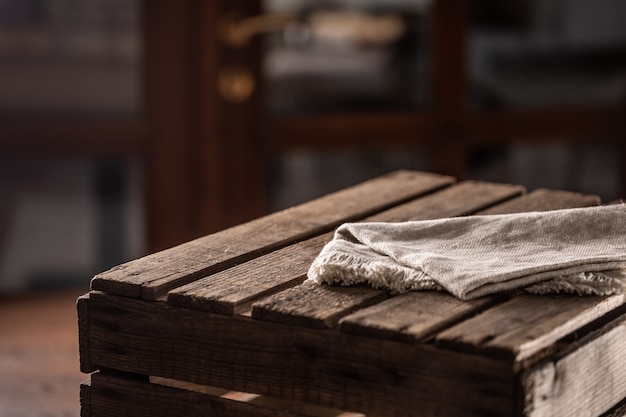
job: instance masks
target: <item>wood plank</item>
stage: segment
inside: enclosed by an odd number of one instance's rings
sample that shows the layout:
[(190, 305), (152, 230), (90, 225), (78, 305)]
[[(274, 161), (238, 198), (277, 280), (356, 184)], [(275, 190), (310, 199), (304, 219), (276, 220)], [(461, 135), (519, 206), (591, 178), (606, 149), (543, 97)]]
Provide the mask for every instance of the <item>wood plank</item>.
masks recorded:
[(217, 396), (222, 398), (245, 402), (273, 410), (279, 410), (288, 411), (294, 414), (300, 414), (312, 417), (366, 417), (362, 414), (343, 411), (313, 404), (291, 401), (263, 396), (257, 394), (226, 390), (221, 388), (213, 387), (158, 377), (150, 377), (150, 382), (169, 387), (182, 389)]
[(168, 290), (293, 243), (328, 231), (342, 222), (355, 220), (451, 184), (454, 180), (450, 177), (409, 171), (398, 171), (325, 196), (307, 203), (242, 224), (118, 266), (96, 276), (92, 281), (92, 289), (135, 298), (154, 300), (165, 294)]
[[(454, 324), (472, 316), (495, 304), (502, 297), (485, 297), (467, 302), (461, 301), (447, 294), (431, 292), (416, 292), (398, 296), (371, 307), (359, 311), (342, 319), (340, 323), (341, 331), (365, 335), (411, 341), (424, 339)], [(579, 207), (599, 204), (599, 197), (575, 193), (540, 189), (477, 212), (477, 214), (500, 214), (530, 211), (541, 211), (572, 207)], [(466, 197), (458, 199), (462, 202), (467, 201)], [(435, 194), (428, 197), (434, 198)]]
[[(331, 327), (335, 326), (341, 318), (359, 309), (380, 301), (388, 297), (389, 293), (363, 286), (355, 287), (342, 287), (310, 284), (308, 282), (253, 303), (251, 316), (256, 319), (318, 327), (322, 326)], [(392, 221), (419, 220), (463, 215), (519, 194), (524, 190), (518, 186), (468, 181), (371, 217), (366, 221)]]
[(248, 402), (238, 401), (213, 395), (150, 383), (98, 372), (91, 375), (91, 381), (87, 384), (83, 384), (81, 391), (89, 400), (83, 406), (83, 413), (100, 417), (136, 416), (141, 417), (147, 416), (164, 417), (184, 416), (193, 417), (217, 416), (224, 417), (306, 417), (306, 415), (292, 412), (282, 409), (273, 409)]
[(463, 132), (470, 141), (476, 146), (487, 144), (508, 144), (521, 138), (528, 144), (535, 143), (546, 144), (548, 137), (552, 143), (582, 143), (587, 142), (592, 138), (595, 143), (600, 138), (607, 138), (606, 143), (622, 141), (625, 129), (622, 104), (610, 104), (559, 106), (547, 108), (536, 108), (510, 109), (506, 111), (486, 111), (472, 112), (470, 117), (464, 118)]
[(626, 316), (622, 316), (600, 330), (589, 335), (568, 349), (568, 353), (561, 357), (549, 360), (522, 375), (522, 385), (525, 391), (525, 417), (570, 417), (597, 416), (608, 411), (626, 397), (626, 343)]
[(81, 408), (80, 413), (80, 417), (92, 417), (91, 396), (91, 379), (89, 378), (80, 384), (79, 394), (80, 396), (80, 404)]
[[(168, 300), (171, 304), (191, 308), (201, 309), (222, 314), (237, 314), (248, 309), (255, 300), (303, 282), (309, 267), (326, 242), (332, 239), (332, 232), (309, 240), (292, 245), (177, 288), (169, 292)], [(368, 217), (364, 221), (397, 221), (414, 220), (467, 214), (508, 198), (521, 194), (523, 187), (472, 181), (467, 181)], [(357, 297), (354, 301), (355, 306), (347, 306), (345, 298), (341, 302), (334, 300), (321, 300), (315, 305), (343, 305), (347, 312), (364, 305), (365, 300)], [(337, 312), (334, 307), (327, 318), (320, 315), (307, 322), (334, 326)], [(378, 292), (371, 292), (367, 299), (380, 299)], [(305, 299), (313, 301), (310, 294), (301, 300), (301, 305)], [(266, 318), (279, 316), (269, 313)], [(321, 292), (316, 292), (316, 296), (322, 296)]]
[(487, 215), (513, 213), (535, 211), (545, 211), (572, 208), (596, 206), (601, 203), (600, 197), (593, 195), (589, 195), (565, 191), (544, 189), (537, 189), (527, 194), (485, 210), (477, 214)]
[(488, 297), (467, 301), (462, 301), (447, 293), (428, 291), (421, 292), (415, 291), (393, 297), (373, 306), (358, 311), (341, 319), (339, 323), (342, 332), (409, 342), (413, 342), (426, 339), (434, 334), (503, 300), (502, 297)]
[(310, 264), (320, 251), (325, 243), (332, 238), (332, 233), (323, 235), (298, 243), (198, 280), (170, 291), (168, 295), (168, 302), (175, 305), (229, 315), (238, 314), (250, 308), (251, 303), (259, 298), (302, 283)]
[(78, 298), (76, 303), (77, 307), (78, 323), (79, 349), (80, 368), (83, 373), (90, 373), (96, 371), (96, 368), (90, 368), (90, 364), (88, 347), (84, 344), (87, 339), (86, 337), (90, 323), (87, 306), (88, 294), (84, 294)]
[(48, 156), (53, 155), (74, 156), (79, 155), (91, 157), (132, 156), (141, 155), (147, 148), (149, 144), (148, 137), (148, 127), (145, 122), (139, 119), (129, 119), (71, 120), (47, 120), (41, 119), (34, 123), (29, 121), (14, 119), (0, 118), (0, 154), (6, 156), (13, 154), (43, 155)]
[(440, 346), (486, 352), (508, 356), (519, 362), (523, 361), (546, 350), (548, 353), (556, 349), (555, 343), (560, 339), (623, 305), (626, 301), (626, 296), (622, 294), (607, 297), (597, 296), (556, 295), (534, 295), (526, 294), (517, 296), (502, 304), (491, 308), (476, 316), (442, 332), (436, 336), (436, 341)]
[[(367, 339), (334, 331), (295, 327), (238, 316), (231, 317), (171, 306), (163, 302), (151, 302), (93, 292), (87, 300), (91, 325), (86, 336), (91, 366), (141, 374), (157, 376), (291, 400), (315, 403), (328, 407), (380, 416), (408, 416), (419, 409), (422, 416), (510, 416), (513, 410), (514, 382), (510, 362), (438, 349), (425, 345), (415, 345), (378, 339)], [(393, 411), (389, 406), (390, 402), (397, 406)]]
[(323, 285), (307, 281), (302, 284), (275, 294), (275, 295), (253, 305), (252, 315), (254, 319), (304, 326), (322, 328), (329, 328), (335, 326), (340, 318), (356, 310), (376, 303), (389, 297), (389, 292), (361, 285), (347, 287)]

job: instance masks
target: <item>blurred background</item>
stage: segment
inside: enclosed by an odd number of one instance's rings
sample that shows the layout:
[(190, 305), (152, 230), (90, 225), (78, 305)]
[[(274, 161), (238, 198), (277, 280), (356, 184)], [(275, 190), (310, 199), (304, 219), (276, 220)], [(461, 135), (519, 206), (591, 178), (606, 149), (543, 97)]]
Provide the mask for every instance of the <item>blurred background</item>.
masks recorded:
[[(0, 360), (5, 370), (37, 357), (60, 364), (59, 354), (72, 364), (76, 359), (73, 299), (86, 289), (93, 274), (126, 261), (397, 169), (418, 169), (471, 178), (599, 194), (605, 202), (626, 196), (625, 103), (626, 75), (626, 2), (619, 0), (265, 0), (0, 0), (0, 317), (1, 339), (33, 347), (32, 322), (61, 336), (48, 338), (58, 355), (25, 354), (20, 346), (0, 343)], [(45, 383), (57, 373), (37, 367), (39, 381), (38, 392), (53, 396), (56, 388), (72, 394), (65, 411), (50, 415), (74, 415), (78, 403), (75, 377)], [(36, 415), (10, 406), (20, 389), (0, 379), (0, 409), (7, 415)], [(31, 319), (27, 311), (45, 314), (46, 319)]]
[(429, 170), (466, 178), (486, 179), (599, 194), (605, 201), (619, 198), (623, 190), (623, 108), (626, 85), (626, 3), (620, 0), (485, 0), (438, 2), (431, 0), (349, 0), (317, 1), (293, 0), (181, 2), (121, 0), (0, 0), (0, 293), (85, 283), (94, 273), (130, 259), (317, 196), (391, 170), (402, 168)]
[(125, 261), (398, 168), (423, 169), (469, 178), (521, 183), (529, 187), (553, 187), (598, 194), (606, 200), (617, 199), (623, 190), (623, 107), (626, 84), (626, 3), (619, 0), (489, 0), (438, 2), (432, 0), (356, 1), (271, 0), (254, 2), (142, 2), (135, 0), (0, 0), (0, 293), (84, 283), (93, 273)]

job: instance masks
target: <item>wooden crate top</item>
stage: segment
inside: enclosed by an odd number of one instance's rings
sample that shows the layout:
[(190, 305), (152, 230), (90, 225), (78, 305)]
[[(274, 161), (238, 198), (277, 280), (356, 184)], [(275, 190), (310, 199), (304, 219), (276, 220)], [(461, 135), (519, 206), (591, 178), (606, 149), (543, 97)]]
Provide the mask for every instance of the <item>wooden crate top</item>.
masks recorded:
[[(480, 415), (489, 406), (507, 416), (505, 408), (529, 399), (519, 399), (520, 376), (542, 365), (544, 359), (624, 313), (625, 297), (498, 295), (463, 302), (443, 292), (413, 292), (396, 296), (364, 286), (338, 287), (305, 283), (306, 271), (338, 224), (348, 221), (399, 221), (431, 219), (458, 216), (547, 210), (600, 204), (597, 196), (542, 189), (527, 193), (521, 186), (473, 181), (456, 182), (451, 177), (401, 170), (313, 201), (116, 267), (93, 278), (91, 294), (78, 302), (81, 313), (81, 359), (84, 372), (103, 367), (310, 401), (313, 394), (327, 406), (356, 406), (345, 396), (331, 394), (337, 384), (361, 381), (347, 391), (364, 401), (358, 384), (375, 377), (369, 384), (396, 387), (405, 383), (402, 371), (395, 368), (412, 355), (426, 356), (410, 362), (412, 367), (441, 367), (440, 372), (484, 372), (482, 389), (491, 392), (466, 415)], [(303, 375), (271, 360), (290, 354), (329, 366), (343, 359), (346, 373), (329, 377), (316, 373)], [(388, 372), (356, 366), (350, 374), (351, 354), (346, 346), (389, 366)], [(254, 366), (267, 367), (268, 378), (291, 380), (295, 387), (263, 382)], [(384, 395), (396, 395), (383, 389), (372, 397), (372, 409), (379, 410)], [(456, 381), (449, 388), (471, 392), (471, 383)], [(310, 387), (308, 379), (326, 384), (320, 391)], [(185, 359), (203, 361), (200, 365), (185, 363)], [(175, 345), (174, 335), (180, 335), (182, 346)], [(376, 351), (393, 353), (388, 359)], [(281, 369), (278, 376), (270, 371), (277, 367)], [(538, 377), (534, 372), (523, 381)], [(424, 390), (423, 381), (415, 384)]]

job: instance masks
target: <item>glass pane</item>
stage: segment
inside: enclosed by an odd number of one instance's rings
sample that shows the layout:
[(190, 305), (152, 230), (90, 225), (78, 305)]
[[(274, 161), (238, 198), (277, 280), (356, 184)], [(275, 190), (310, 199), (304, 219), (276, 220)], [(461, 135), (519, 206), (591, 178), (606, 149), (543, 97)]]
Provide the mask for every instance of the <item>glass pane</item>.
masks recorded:
[(490, 0), (479, 0), (474, 2), (471, 38), (471, 60), (472, 102), (476, 108), (512, 108), (572, 105), (607, 104), (617, 103), (626, 96), (626, 3), (622, 0), (537, 0), (533, 1), (517, 0), (500, 1)]
[(0, 158), (0, 235), (0, 295), (30, 289), (44, 289), (77, 286), (87, 288), (93, 275), (125, 261), (143, 255), (145, 251), (141, 164), (138, 160), (99, 160), (84, 158), (14, 156)]
[(621, 171), (620, 160), (620, 147), (614, 144), (598, 142), (592, 143), (576, 143), (566, 144), (560, 143), (534, 144), (521, 142), (505, 145), (473, 149), (468, 156), (468, 176), (473, 179), (524, 185), (529, 191), (539, 188), (565, 190), (599, 196), (605, 204), (619, 199), (622, 190), (620, 180)]
[(430, 99), (430, 69), (431, 59), (430, 0), (362, 1), (341, 0), (333, 2), (273, 0), (265, 2), (266, 13), (289, 13), (294, 19), (282, 29), (267, 36), (264, 69), (268, 113), (277, 115), (311, 113), (389, 111), (417, 109), (427, 107)]
[(372, 178), (399, 169), (410, 169), (424, 171), (429, 171), (429, 153), (422, 150), (388, 150), (386, 151), (374, 151), (314, 152), (310, 151), (278, 153), (273, 155), (270, 161), (270, 179), (272, 185), (269, 198), (271, 211), (287, 208)]
[(140, 112), (139, 48), (139, 2), (135, 0), (0, 0), (0, 116), (12, 116), (29, 117), (132, 116)]

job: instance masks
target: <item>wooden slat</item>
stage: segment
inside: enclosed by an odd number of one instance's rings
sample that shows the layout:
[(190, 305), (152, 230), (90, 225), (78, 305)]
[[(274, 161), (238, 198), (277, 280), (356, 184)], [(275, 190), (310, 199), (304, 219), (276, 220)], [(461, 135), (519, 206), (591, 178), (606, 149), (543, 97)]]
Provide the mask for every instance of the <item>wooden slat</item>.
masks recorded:
[[(254, 303), (252, 309), (252, 317), (261, 320), (268, 320), (314, 327), (324, 326), (331, 327), (335, 326), (340, 318), (357, 310), (386, 298), (387, 293), (367, 287), (353, 287), (341, 288), (330, 286), (309, 285), (305, 283)], [(369, 221), (391, 221), (420, 220), (465, 215), (519, 194), (524, 190), (520, 187), (508, 185), (468, 181), (387, 211), (367, 219)]]
[[(365, 335), (403, 340), (418, 340), (428, 337), (493, 305), (500, 298), (494, 297), (485, 297), (467, 302), (461, 301), (447, 294), (430, 292), (416, 292), (398, 296), (371, 307), (359, 311), (341, 320), (342, 331)], [(530, 211), (543, 211), (564, 208), (596, 205), (600, 202), (597, 197), (568, 192), (541, 189), (504, 202), (487, 209), (478, 212), (478, 214), (500, 214)], [(456, 198), (457, 203), (461, 203), (466, 199)]]
[(388, 292), (361, 285), (348, 287), (321, 285), (307, 281), (302, 284), (276, 294), (263, 301), (253, 305), (252, 316), (256, 319), (310, 327), (325, 328), (335, 326), (340, 318), (360, 308), (366, 307), (389, 297)]
[[(171, 304), (191, 308), (201, 309), (222, 314), (237, 314), (249, 308), (250, 304), (259, 298), (299, 284), (304, 280), (310, 264), (319, 253), (325, 243), (332, 238), (332, 232), (309, 240), (298, 243), (198, 280), (170, 291), (167, 298)], [(467, 181), (437, 192), (392, 208), (365, 219), (365, 221), (398, 221), (424, 219), (467, 214), (524, 192), (522, 187), (471, 181)], [(334, 318), (318, 316), (312, 323), (334, 325)], [(364, 305), (365, 299), (355, 298), (353, 306), (345, 305), (345, 298), (340, 304), (351, 310)], [(380, 299), (379, 294), (374, 292), (366, 299)], [(278, 317), (271, 313), (265, 318)], [(335, 318), (334, 311), (328, 313)], [(323, 295), (318, 292), (317, 296)]]
[[(626, 316), (622, 316), (598, 331), (591, 334), (567, 349), (567, 353), (545, 362), (523, 374), (520, 380), (525, 391), (524, 402), (524, 417), (570, 417), (597, 416), (608, 411), (626, 397), (626, 343)], [(619, 407), (609, 414), (620, 415)]]
[(81, 406), (80, 417), (92, 417), (91, 396), (91, 378), (90, 378), (80, 384), (80, 389), (79, 393), (80, 397), (80, 404)]
[(107, 416), (116, 417), (120, 416), (137, 417), (153, 416), (158, 417), (177, 417), (181, 416), (192, 417), (218, 416), (223, 417), (305, 417), (308, 416), (278, 408), (274, 409), (248, 402), (238, 401), (218, 396), (145, 382), (97, 372), (91, 376), (91, 382), (83, 384), (81, 391), (81, 398), (89, 398), (82, 406), (81, 415)]
[(168, 295), (168, 303), (175, 305), (229, 315), (238, 314), (249, 308), (252, 301), (262, 297), (303, 282), (308, 268), (323, 246), (333, 236), (329, 233), (298, 243), (198, 280), (170, 291)]
[(358, 219), (448, 185), (455, 181), (450, 177), (407, 171), (398, 171), (363, 183), (309, 202), (178, 246), (113, 268), (96, 276), (92, 281), (92, 289), (125, 296), (153, 300), (165, 294), (168, 290), (225, 268), (330, 230), (342, 222)]
[(88, 315), (87, 302), (90, 295), (86, 294), (79, 297), (77, 300), (78, 330), (80, 361), (80, 368), (83, 373), (90, 373), (96, 371), (96, 368), (92, 368), (90, 364), (89, 351), (87, 345), (85, 345), (89, 331), (90, 320)]
[(525, 294), (515, 297), (451, 328), (444, 331), (436, 336), (436, 342), (441, 346), (504, 355), (520, 362), (545, 350), (551, 351), (556, 348), (555, 343), (561, 338), (601, 317), (624, 304), (626, 297), (622, 294), (607, 297), (566, 295), (568, 296), (532, 295)]
[(147, 375), (151, 375), (297, 401), (310, 402), (333, 408), (356, 411), (375, 416), (409, 416), (417, 409), (423, 417), (444, 415), (449, 417), (510, 416), (514, 405), (514, 381), (509, 361), (437, 349), (430, 346), (401, 343), (379, 339), (369, 339), (327, 330), (320, 330), (261, 321), (241, 316), (225, 316), (172, 306), (160, 301), (151, 302), (93, 292), (87, 301), (90, 324), (83, 346), (88, 346), (91, 366)]
[(241, 402), (245, 402), (272, 410), (280, 410), (285, 411), (289, 410), (292, 414), (305, 415), (309, 417), (365, 417), (363, 414), (343, 411), (313, 404), (294, 401), (288, 401), (281, 399), (262, 396), (257, 394), (226, 390), (221, 388), (213, 387), (158, 377), (150, 377), (150, 382), (169, 387), (182, 389), (210, 395)]
[(425, 339), (453, 324), (471, 316), (502, 300), (502, 297), (488, 297), (467, 301), (462, 301), (447, 293), (426, 291), (422, 292), (415, 291), (394, 297), (380, 303), (347, 316), (340, 320), (341, 332), (412, 342)]
[(516, 199), (506, 202), (480, 212), (479, 214), (484, 215), (500, 214), (535, 211), (545, 211), (561, 209), (594, 206), (600, 205), (600, 197), (593, 195), (588, 195), (566, 191), (543, 189), (538, 189)]

